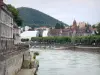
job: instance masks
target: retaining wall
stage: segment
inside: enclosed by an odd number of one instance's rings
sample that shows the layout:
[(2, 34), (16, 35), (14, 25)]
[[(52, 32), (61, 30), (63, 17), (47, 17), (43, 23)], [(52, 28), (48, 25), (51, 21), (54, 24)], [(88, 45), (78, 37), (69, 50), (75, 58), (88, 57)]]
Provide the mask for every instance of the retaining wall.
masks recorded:
[(14, 55), (3, 61), (0, 61), (0, 75), (15, 75), (21, 68), (23, 60), (23, 54), (25, 53), (21, 53), (17, 55)]

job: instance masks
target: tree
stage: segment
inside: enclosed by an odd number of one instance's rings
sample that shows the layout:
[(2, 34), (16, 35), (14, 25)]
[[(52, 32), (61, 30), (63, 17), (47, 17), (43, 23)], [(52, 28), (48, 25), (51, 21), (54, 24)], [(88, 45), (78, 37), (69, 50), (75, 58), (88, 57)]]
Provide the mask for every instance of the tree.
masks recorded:
[(62, 22), (60, 26), (61, 26), (61, 29), (64, 29), (65, 27), (63, 24)]
[(28, 39), (21, 39), (22, 42), (28, 42), (30, 40)]
[[(97, 29), (97, 27), (95, 24), (93, 25), (92, 26), (93, 29)], [(97, 30), (94, 30), (94, 34), (97, 35), (98, 35)]]
[(9, 4), (6, 6), (8, 6), (8, 10), (12, 13), (14, 20), (17, 24), (18, 26), (22, 26), (22, 21), (20, 17), (18, 16), (19, 14), (18, 10), (13, 6)]
[(90, 31), (90, 27), (91, 25), (87, 23), (85, 27), (86, 27), (86, 32), (89, 33)]
[(97, 26), (97, 29), (98, 33), (96, 34), (100, 35), (100, 22)]
[(55, 29), (64, 29), (66, 27), (61, 23), (62, 24), (57, 23), (56, 24)]
[(60, 29), (60, 24), (58, 23), (56, 23), (55, 29)]
[(96, 26), (94, 25), (92, 25), (92, 28), (96, 28)]

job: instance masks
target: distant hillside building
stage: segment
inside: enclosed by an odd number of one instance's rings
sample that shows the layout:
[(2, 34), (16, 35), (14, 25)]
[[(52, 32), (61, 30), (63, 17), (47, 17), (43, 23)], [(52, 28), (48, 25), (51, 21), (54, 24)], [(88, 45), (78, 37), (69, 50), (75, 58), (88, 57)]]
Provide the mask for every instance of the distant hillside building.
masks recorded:
[(45, 30), (49, 30), (49, 28), (45, 26), (41, 27), (40, 27), (33, 29), (36, 30), (40, 30), (38, 29)]
[(61, 36), (61, 31), (63, 30), (59, 29), (50, 29), (49, 32), (49, 36), (55, 36), (53, 37), (60, 36)]
[(75, 19), (73, 22), (73, 23), (72, 27), (71, 27), (73, 31), (77, 31), (77, 23)]
[(45, 26), (37, 28), (33, 29), (39, 32), (38, 33), (39, 37), (48, 37), (48, 33), (50, 28), (49, 28)]
[(38, 37), (39, 36), (38, 31), (23, 31), (25, 32), (21, 33), (20, 37), (21, 35), (21, 39), (30, 39), (30, 41), (32, 37)]
[(80, 22), (78, 23), (79, 29), (81, 29), (85, 28), (86, 24), (85, 22)]
[(21, 28), (21, 33), (25, 31), (28, 31), (33, 29), (29, 26), (26, 26)]
[(73, 22), (73, 25), (68, 27), (64, 29), (50, 29), (49, 32), (49, 36), (71, 36), (69, 37), (76, 36), (85, 36), (92, 35), (93, 34), (93, 30), (92, 26), (85, 24), (87, 23), (81, 22), (78, 24), (75, 19)]
[(25, 31), (27, 31), (32, 28), (28, 26), (25, 26)]

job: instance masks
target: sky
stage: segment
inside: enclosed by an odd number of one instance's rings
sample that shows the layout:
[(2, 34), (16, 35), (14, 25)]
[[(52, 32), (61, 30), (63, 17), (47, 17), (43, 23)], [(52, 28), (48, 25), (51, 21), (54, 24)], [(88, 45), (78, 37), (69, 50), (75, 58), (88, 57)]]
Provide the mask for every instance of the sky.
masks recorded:
[(74, 19), (78, 22), (87, 22), (91, 24), (95, 24), (99, 22), (100, 22), (100, 0), (5, 0), (3, 1), (7, 4), (11, 4), (17, 8), (20, 7), (29, 7), (35, 9), (36, 9), (49, 15), (67, 24), (71, 25)]

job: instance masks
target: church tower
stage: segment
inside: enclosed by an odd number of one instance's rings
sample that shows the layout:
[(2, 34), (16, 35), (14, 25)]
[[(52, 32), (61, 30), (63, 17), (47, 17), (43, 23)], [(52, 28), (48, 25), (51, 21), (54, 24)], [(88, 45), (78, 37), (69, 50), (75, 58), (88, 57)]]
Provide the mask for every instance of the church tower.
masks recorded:
[(77, 23), (75, 19), (73, 22), (72, 28), (75, 32), (77, 29)]
[(77, 34), (77, 24), (76, 20), (73, 21), (72, 30), (72, 37), (75, 37)]

